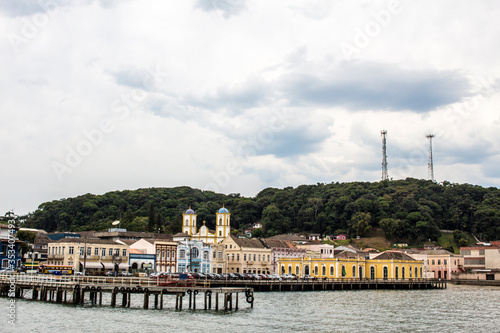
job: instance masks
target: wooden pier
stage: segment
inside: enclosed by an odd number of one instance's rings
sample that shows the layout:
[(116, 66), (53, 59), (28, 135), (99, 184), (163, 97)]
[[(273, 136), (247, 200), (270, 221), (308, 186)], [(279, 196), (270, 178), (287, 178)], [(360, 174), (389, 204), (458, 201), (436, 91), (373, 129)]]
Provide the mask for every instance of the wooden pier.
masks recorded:
[[(35, 300), (82, 305), (86, 304), (95, 305), (103, 305), (103, 294), (109, 293), (111, 297), (110, 307), (114, 307), (118, 305), (124, 307), (130, 307), (132, 294), (143, 294), (143, 308), (147, 309), (151, 307), (162, 310), (164, 306), (164, 298), (168, 296), (175, 296), (175, 310), (182, 310), (183, 306), (193, 310), (198, 309), (210, 310), (214, 309), (228, 311), (239, 310), (239, 296), (244, 295), (246, 301), (253, 309), (254, 297), (254, 289), (245, 287), (199, 286), (157, 286), (155, 279), (125, 278), (83, 277), (67, 277), (44, 275), (40, 276), (20, 275), (1, 275), (0, 280), (0, 296), (7, 297), (26, 298)], [(197, 305), (200, 293), (204, 295), (202, 305)], [(151, 297), (155, 299), (151, 305)]]
[(280, 281), (274, 280), (210, 280), (206, 281), (206, 286), (212, 286), (243, 287), (252, 288), (256, 291), (310, 291), (343, 290), (368, 290), (389, 289), (398, 290), (431, 289), (447, 289), (447, 281), (438, 279), (349, 279), (341, 278), (343, 279), (291, 280), (284, 280)]

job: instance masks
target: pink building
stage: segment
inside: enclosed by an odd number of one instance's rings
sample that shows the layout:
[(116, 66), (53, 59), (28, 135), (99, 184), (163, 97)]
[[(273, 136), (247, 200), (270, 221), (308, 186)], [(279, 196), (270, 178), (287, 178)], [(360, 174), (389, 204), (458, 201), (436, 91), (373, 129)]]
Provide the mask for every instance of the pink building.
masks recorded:
[(347, 238), (347, 236), (343, 234), (338, 234), (340, 235), (337, 235), (335, 239), (340, 240), (346, 240)]

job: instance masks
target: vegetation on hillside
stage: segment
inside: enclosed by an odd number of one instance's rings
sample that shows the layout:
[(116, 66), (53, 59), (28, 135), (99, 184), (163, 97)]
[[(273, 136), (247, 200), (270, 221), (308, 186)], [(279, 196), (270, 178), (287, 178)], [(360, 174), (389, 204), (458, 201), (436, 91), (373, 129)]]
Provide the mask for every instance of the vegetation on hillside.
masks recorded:
[[(112, 221), (121, 220), (120, 227), (138, 231), (157, 231), (173, 233), (181, 230), (182, 213), (191, 206), (197, 212), (200, 226), (204, 219), (208, 227), (214, 229), (215, 212), (224, 205), (231, 211), (231, 227), (242, 230), (259, 220), (264, 226), (260, 236), (270, 236), (283, 233), (298, 232), (329, 234), (346, 233), (351, 237), (364, 236), (376, 228), (381, 228), (390, 241), (420, 244), (430, 239), (436, 241), (441, 237), (440, 229), (455, 230), (474, 234), (481, 240), (500, 239), (500, 189), (466, 184), (454, 184), (447, 182), (440, 184), (425, 180), (408, 179), (395, 181), (336, 183), (309, 185), (281, 189), (273, 188), (264, 189), (253, 198), (242, 197), (238, 194), (227, 195), (185, 187), (167, 188), (152, 188), (111, 192), (101, 195), (86, 194), (81, 196), (43, 203), (25, 222), (25, 226), (44, 229), (49, 232), (62, 231), (104, 230), (110, 227)], [(458, 234), (456, 243), (465, 242), (468, 238)]]

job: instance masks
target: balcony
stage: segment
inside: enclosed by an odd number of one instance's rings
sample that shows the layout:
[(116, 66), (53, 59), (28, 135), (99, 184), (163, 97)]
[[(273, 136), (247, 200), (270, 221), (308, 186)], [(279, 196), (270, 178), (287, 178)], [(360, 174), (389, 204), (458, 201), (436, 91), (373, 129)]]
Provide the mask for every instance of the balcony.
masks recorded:
[(62, 260), (64, 259), (64, 255), (58, 254), (54, 255), (54, 254), (51, 255), (50, 256), (49, 254), (48, 259), (55, 260)]

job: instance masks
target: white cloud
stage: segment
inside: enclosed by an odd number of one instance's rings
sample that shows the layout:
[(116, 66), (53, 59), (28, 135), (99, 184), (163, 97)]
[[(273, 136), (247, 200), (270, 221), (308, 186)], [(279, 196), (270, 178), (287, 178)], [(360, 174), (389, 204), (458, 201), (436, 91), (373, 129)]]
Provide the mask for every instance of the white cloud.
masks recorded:
[[(496, 23), (500, 8), (482, 3), (430, 2), (401, 2), (400, 10), (382, 22), (380, 16), (390, 9), (389, 2), (272, 1), (268, 2), (222, 0), (165, 2), (161, 1), (76, 1), (46, 1), (47, 9), (31, 1), (3, 1), (0, 5), (0, 33), (7, 37), (0, 41), (0, 108), (3, 117), (0, 152), (6, 159), (0, 166), (0, 212), (15, 208), (18, 213), (32, 211), (42, 202), (89, 192), (97, 193), (142, 187), (183, 185), (253, 195), (266, 186), (279, 187), (330, 181), (378, 181), (381, 174), (381, 129), (388, 129), (389, 176), (427, 178), (427, 133), (434, 132), (435, 173), (438, 180), (500, 186), (500, 175), (496, 172), (499, 153), (500, 67), (498, 63), (500, 26)], [(59, 179), (53, 167), (54, 161), (64, 164), (70, 151), (81, 149), (86, 155)], [(341, 47), (346, 42), (358, 48), (352, 59), (347, 61)], [(365, 46), (354, 43), (373, 28)]]

